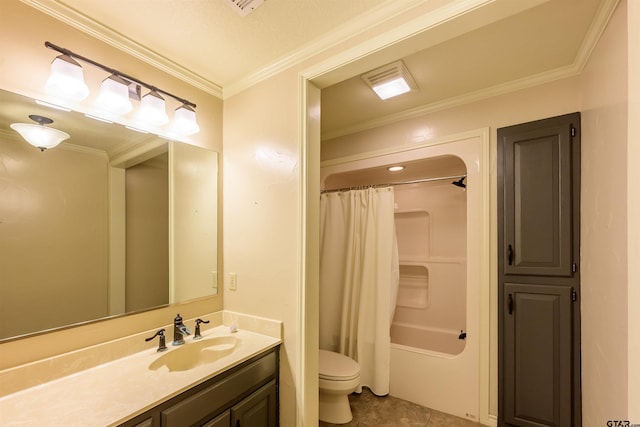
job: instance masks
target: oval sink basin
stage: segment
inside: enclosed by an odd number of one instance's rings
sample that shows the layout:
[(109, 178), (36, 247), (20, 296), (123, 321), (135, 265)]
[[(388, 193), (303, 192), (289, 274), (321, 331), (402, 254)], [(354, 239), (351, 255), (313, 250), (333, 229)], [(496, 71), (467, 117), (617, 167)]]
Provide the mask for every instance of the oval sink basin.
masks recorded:
[(149, 370), (157, 370), (164, 366), (166, 366), (170, 372), (190, 370), (197, 366), (204, 364), (213, 362), (233, 352), (238, 342), (237, 338), (230, 336), (223, 336), (221, 337), (215, 337), (198, 341), (191, 341), (177, 348), (171, 350), (161, 355), (149, 365)]

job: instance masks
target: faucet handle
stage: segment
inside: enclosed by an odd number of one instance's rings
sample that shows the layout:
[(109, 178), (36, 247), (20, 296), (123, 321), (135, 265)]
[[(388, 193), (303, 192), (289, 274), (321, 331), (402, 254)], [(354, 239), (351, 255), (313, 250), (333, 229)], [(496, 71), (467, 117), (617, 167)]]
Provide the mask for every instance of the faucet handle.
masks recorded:
[(200, 324), (203, 323), (207, 324), (211, 322), (210, 321), (206, 321), (199, 318), (195, 320), (195, 331), (194, 338), (192, 339), (196, 340), (202, 338), (200, 331)]
[(166, 343), (165, 334), (164, 336), (165, 328), (158, 330), (153, 336), (145, 339), (146, 342), (150, 341), (156, 337), (157, 336), (159, 336), (159, 346), (157, 350), (157, 352), (162, 352), (166, 350), (167, 350)]

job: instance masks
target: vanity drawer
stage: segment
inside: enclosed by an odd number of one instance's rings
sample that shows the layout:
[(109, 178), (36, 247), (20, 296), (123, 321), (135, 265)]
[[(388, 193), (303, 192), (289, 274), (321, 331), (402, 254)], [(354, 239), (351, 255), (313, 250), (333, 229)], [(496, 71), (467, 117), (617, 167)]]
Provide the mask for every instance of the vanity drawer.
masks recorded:
[(166, 427), (174, 427), (191, 426), (224, 409), (228, 408), (240, 399), (249, 394), (275, 376), (277, 359), (273, 352), (244, 367), (221, 380), (174, 405), (161, 411), (161, 426)]

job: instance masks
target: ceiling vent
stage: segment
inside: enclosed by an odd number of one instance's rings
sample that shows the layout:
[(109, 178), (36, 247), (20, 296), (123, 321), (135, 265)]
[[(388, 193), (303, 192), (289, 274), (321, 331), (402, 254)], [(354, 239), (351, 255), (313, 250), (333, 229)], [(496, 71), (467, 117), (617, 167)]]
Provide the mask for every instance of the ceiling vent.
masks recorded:
[(387, 99), (414, 90), (418, 88), (413, 78), (402, 61), (398, 61), (378, 68), (361, 75), (362, 79), (372, 88), (381, 99)]
[(265, 0), (223, 0), (239, 14), (244, 17), (248, 15), (252, 12), (258, 7), (263, 4)]

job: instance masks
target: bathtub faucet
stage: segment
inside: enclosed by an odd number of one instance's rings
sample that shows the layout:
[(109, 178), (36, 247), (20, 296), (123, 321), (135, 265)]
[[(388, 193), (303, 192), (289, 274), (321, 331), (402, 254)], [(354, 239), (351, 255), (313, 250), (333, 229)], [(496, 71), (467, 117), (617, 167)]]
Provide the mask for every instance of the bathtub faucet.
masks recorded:
[(175, 346), (181, 345), (185, 343), (184, 339), (184, 335), (190, 335), (191, 331), (183, 323), (183, 318), (178, 313), (174, 320), (174, 339), (172, 344)]

